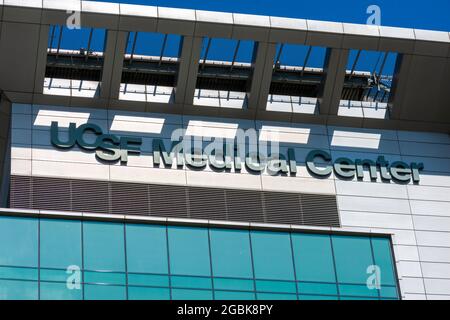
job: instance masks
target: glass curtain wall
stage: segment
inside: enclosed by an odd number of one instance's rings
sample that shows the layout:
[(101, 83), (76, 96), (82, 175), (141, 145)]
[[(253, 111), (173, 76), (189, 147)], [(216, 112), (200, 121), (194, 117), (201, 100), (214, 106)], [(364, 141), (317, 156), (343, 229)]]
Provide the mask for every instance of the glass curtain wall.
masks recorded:
[(184, 226), (174, 226), (35, 218), (0, 216), (0, 299), (243, 299), (249, 300), (280, 299), (399, 299), (390, 239), (381, 237), (227, 229)]

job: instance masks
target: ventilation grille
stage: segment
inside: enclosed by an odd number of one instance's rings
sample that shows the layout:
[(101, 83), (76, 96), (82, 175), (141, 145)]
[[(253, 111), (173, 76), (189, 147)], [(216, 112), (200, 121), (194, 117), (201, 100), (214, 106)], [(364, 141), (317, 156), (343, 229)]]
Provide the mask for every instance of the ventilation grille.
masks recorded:
[(253, 191), (232, 189), (194, 187), (127, 183), (35, 177), (11, 176), (10, 204), (12, 208), (39, 209), (99, 213), (108, 213), (126, 215), (146, 215), (158, 217), (184, 218), (267, 223), (340, 227), (336, 200), (335, 196), (327, 195)]

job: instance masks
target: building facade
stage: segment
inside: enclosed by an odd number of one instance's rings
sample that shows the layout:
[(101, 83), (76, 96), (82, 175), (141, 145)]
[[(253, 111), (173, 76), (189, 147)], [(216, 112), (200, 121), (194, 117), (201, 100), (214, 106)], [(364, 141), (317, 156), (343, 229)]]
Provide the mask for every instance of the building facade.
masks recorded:
[[(1, 3), (0, 56), (1, 122), (0, 299), (148, 299), (345, 300), (450, 299), (450, 93), (450, 33), (164, 8), (78, 1), (5, 1)], [(282, 61), (289, 44), (306, 47), (305, 58), (296, 65)], [(78, 17), (86, 40), (77, 50), (70, 48), (77, 40), (65, 24)], [(143, 54), (150, 40), (144, 34), (162, 34), (160, 55)], [(364, 51), (379, 53), (374, 72), (359, 71), (358, 63), (370, 63), (369, 55), (363, 62)], [(215, 38), (237, 42), (237, 47), (219, 46), (216, 52), (229, 53), (230, 59), (212, 57)], [(95, 30), (103, 30), (103, 49), (94, 48)], [(322, 66), (315, 66), (314, 49), (323, 48)], [(240, 55), (247, 42), (252, 43), (248, 62)], [(178, 46), (170, 46), (169, 35), (177, 35)], [(386, 69), (393, 55), (391, 75)], [(176, 57), (169, 54), (176, 47)]]

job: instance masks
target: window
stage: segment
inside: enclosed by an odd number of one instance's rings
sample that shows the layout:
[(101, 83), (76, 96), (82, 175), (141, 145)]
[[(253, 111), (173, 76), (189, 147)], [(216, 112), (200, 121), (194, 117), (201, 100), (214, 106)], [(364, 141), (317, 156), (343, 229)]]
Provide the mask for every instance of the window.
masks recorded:
[(203, 276), (211, 276), (209, 252), (208, 235), (207, 229), (187, 227), (168, 227), (169, 242), (170, 266), (171, 274), (178, 275)]
[(84, 222), (83, 226), (84, 246), (84, 268), (88, 270), (99, 271), (117, 271), (121, 272), (125, 271), (123, 224), (96, 222)]
[(168, 274), (167, 240), (166, 235), (166, 227), (162, 226), (143, 225), (133, 224), (126, 225), (127, 263), (128, 272), (135, 273), (164, 274)]
[(30, 218), (6, 217), (2, 217), (0, 220), (0, 265), (4, 266), (37, 267), (38, 265), (38, 220)]
[(358, 284), (366, 284), (367, 276), (367, 268), (373, 264), (370, 238), (365, 237), (347, 236), (338, 236), (334, 235), (332, 237), (338, 281), (343, 283)]
[(288, 280), (294, 280), (294, 275), (291, 249), (289, 233), (257, 231), (251, 231), (251, 237), (255, 270), (255, 277), (261, 279)]
[[(111, 299), (115, 300), (130, 299), (185, 299), (280, 300), (389, 299), (398, 299), (399, 294), (390, 239), (383, 237), (280, 232), (177, 226), (169, 226), (69, 220), (63, 219), (11, 217), (0, 216), (0, 299), (52, 299), (71, 300), (92, 299), (96, 300)], [(372, 267), (379, 267), (380, 289), (368, 286), (368, 280), (374, 271)]]
[(53, 268), (66, 270), (70, 265), (75, 265), (81, 268), (82, 264), (81, 235), (81, 221), (46, 219), (41, 219), (40, 226), (40, 264), (41, 268)]
[(215, 277), (248, 278), (253, 278), (249, 233), (248, 231), (220, 229), (210, 229), (211, 247), (211, 252), (213, 272)]
[(296, 272), (297, 280), (300, 281), (325, 282), (330, 282), (334, 283), (336, 281), (331, 243), (330, 235), (310, 234), (293, 234), (292, 239)]
[(89, 285), (85, 285), (85, 299), (101, 299), (110, 292), (112, 299), (121, 298), (126, 287), (109, 286), (112, 285), (126, 285), (125, 262), (124, 237), (124, 224), (97, 222), (83, 222), (84, 268), (84, 282), (95, 284), (109, 284), (105, 287)]

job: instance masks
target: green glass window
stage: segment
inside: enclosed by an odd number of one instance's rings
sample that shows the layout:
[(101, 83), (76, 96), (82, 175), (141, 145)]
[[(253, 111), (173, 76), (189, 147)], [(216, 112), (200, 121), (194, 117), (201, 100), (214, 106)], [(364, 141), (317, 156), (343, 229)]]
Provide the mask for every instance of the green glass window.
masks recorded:
[(357, 285), (341, 284), (340, 283), (339, 288), (340, 295), (347, 296), (371, 297), (378, 297), (378, 290), (375, 288), (371, 289), (366, 285)]
[(333, 296), (317, 295), (299, 295), (299, 300), (338, 300), (338, 298), (337, 296)]
[(249, 233), (248, 231), (220, 229), (211, 229), (210, 234), (212, 266), (214, 276), (219, 277), (246, 278), (252, 278), (253, 276), (251, 254)]
[(168, 273), (167, 240), (166, 233), (166, 227), (162, 226), (129, 224), (126, 227), (126, 242), (127, 264), (128, 272), (137, 273), (166, 274)]
[(164, 287), (168, 287), (169, 285), (169, 276), (162, 275), (158, 275), (140, 274), (128, 273), (128, 285), (147, 286)]
[[(380, 299), (399, 299), (399, 294), (390, 239), (381, 237), (259, 231), (197, 227), (115, 223), (42, 218), (6, 217), (0, 215), (0, 299), (56, 299), (67, 300), (90, 299), (98, 300), (145, 299), (253, 300), (291, 299), (310, 300), (349, 299), (353, 300)], [(380, 271), (381, 289), (368, 285), (376, 270)], [(74, 286), (78, 280), (80, 287)]]
[(297, 300), (297, 296), (294, 294), (288, 294), (270, 293), (257, 293), (257, 300)]
[(215, 299), (218, 300), (254, 300), (256, 295), (252, 292), (245, 292), (225, 291), (215, 291)]
[(95, 285), (85, 284), (84, 287), (84, 294), (86, 300), (126, 300), (126, 286), (99, 285)]
[(4, 266), (0, 266), (0, 278), (5, 279), (9, 279), (34, 280), (38, 281), (38, 269), (36, 268), (10, 266), (12, 267)]
[(214, 289), (230, 290), (249, 291), (253, 291), (254, 289), (254, 280), (252, 279), (239, 279), (223, 278), (219, 278), (215, 277), (214, 280)]
[(13, 217), (1, 217), (0, 222), (0, 265), (7, 266), (38, 267), (38, 220), (33, 218)]
[(166, 288), (158, 288), (140, 287), (136, 287), (130, 286), (128, 289), (128, 298), (131, 300), (169, 300), (170, 298), (170, 289)]
[(83, 225), (84, 262), (84, 269), (95, 271), (125, 271), (124, 237), (124, 228), (123, 224), (96, 222), (84, 222)]
[(208, 230), (203, 228), (183, 227), (168, 227), (170, 264), (171, 274), (178, 275), (205, 276), (211, 276), (209, 251)]
[(332, 240), (338, 281), (341, 283), (358, 284), (366, 284), (367, 278), (368, 277), (367, 270), (368, 267), (374, 265), (372, 257), (372, 251), (369, 237), (332, 235)]
[(181, 288), (207, 289), (211, 289), (212, 285), (211, 278), (207, 277), (189, 276), (172, 276), (171, 279), (171, 283), (172, 287)]
[(78, 266), (81, 270), (82, 266), (81, 232), (81, 221), (48, 219), (41, 219), (40, 224), (40, 266), (46, 268), (56, 268), (65, 270), (71, 265)]
[(40, 298), (43, 300), (82, 300), (82, 289), (75, 289), (77, 288), (69, 289), (66, 283), (48, 282), (43, 282), (43, 280), (40, 284)]
[(297, 280), (302, 281), (329, 282), (335, 282), (336, 280), (334, 266), (333, 255), (331, 245), (331, 240), (329, 235), (313, 234), (292, 234), (292, 240)]
[(372, 245), (375, 263), (380, 269), (380, 279), (381, 285), (391, 285), (396, 286), (396, 281), (394, 272), (394, 268), (392, 259), (391, 244), (388, 238), (372, 238)]
[(38, 281), (29, 281), (7, 280), (0, 280), (0, 300), (34, 300), (38, 299)]
[(276, 281), (260, 280), (256, 280), (256, 290), (262, 292), (284, 293), (296, 293), (296, 286), (295, 282), (291, 281)]
[(201, 290), (179, 289), (172, 289), (172, 299), (177, 300), (213, 300), (212, 291), (206, 290)]
[(291, 280), (295, 280), (294, 277), (293, 263), (289, 233), (257, 231), (251, 231), (251, 238), (255, 273), (255, 277), (261, 279)]
[(337, 290), (337, 286), (336, 283), (321, 283), (303, 282), (299, 282), (298, 285), (298, 292), (301, 294), (323, 294), (336, 295), (338, 294)]

